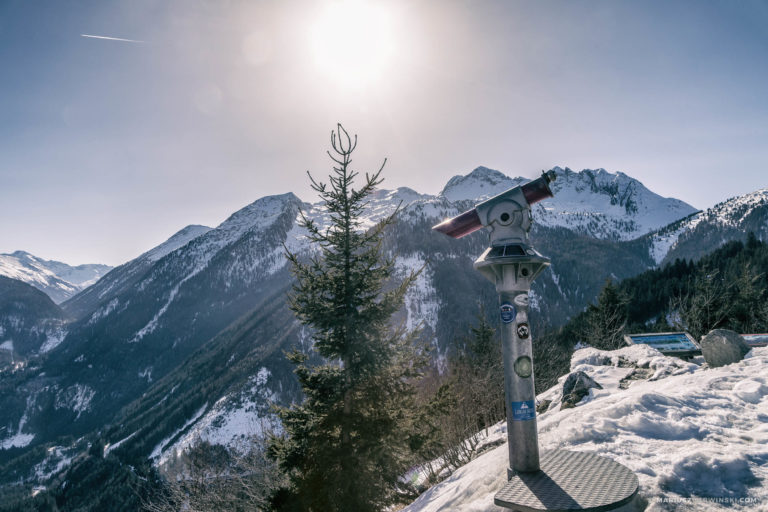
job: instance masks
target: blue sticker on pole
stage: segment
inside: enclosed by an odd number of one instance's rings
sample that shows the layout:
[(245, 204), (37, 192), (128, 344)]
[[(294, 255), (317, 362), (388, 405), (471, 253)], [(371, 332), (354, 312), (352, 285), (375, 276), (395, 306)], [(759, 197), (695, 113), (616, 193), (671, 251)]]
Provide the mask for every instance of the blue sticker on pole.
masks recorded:
[(515, 421), (524, 421), (531, 420), (535, 419), (535, 402), (532, 400), (527, 401), (511, 402), (512, 410), (512, 419)]
[(517, 313), (515, 308), (512, 304), (508, 302), (503, 302), (500, 307), (501, 319), (503, 323), (509, 323), (513, 322), (516, 317)]

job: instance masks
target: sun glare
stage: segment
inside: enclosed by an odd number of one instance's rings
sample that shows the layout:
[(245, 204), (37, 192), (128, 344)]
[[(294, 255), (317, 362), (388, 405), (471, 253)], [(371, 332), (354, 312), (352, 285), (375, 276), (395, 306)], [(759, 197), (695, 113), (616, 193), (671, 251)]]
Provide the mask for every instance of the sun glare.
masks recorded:
[(394, 48), (394, 39), (391, 32), (389, 13), (381, 5), (361, 0), (347, 0), (327, 5), (314, 24), (311, 34), (311, 43), (316, 65), (339, 84), (350, 87), (367, 87), (383, 76), (391, 59)]

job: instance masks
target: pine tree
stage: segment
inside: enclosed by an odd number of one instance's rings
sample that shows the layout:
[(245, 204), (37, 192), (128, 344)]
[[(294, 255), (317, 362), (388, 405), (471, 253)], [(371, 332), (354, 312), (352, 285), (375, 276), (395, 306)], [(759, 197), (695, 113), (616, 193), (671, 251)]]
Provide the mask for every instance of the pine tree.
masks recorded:
[(394, 214), (366, 232), (360, 220), (370, 195), (382, 180), (380, 176), (386, 160), (378, 171), (367, 176), (359, 189), (351, 187), (358, 173), (350, 169), (351, 155), (357, 144), (339, 124), (331, 136), (332, 152), (327, 152), (334, 163), (329, 185), (317, 181), (310, 175), (311, 185), (324, 202), (331, 225), (322, 227), (302, 213), (300, 225), (307, 230), (309, 239), (319, 250), (306, 261), (286, 249), (296, 281), (289, 299), (297, 318), (313, 332), (314, 350), (323, 361), (312, 364), (316, 358), (300, 352), (289, 353), (305, 397), (304, 403), (277, 409), (286, 434), (271, 440), (270, 453), (290, 479), (290, 486), (276, 494), (274, 504), (276, 509), (324, 512), (381, 510), (394, 501), (398, 478), (406, 471), (409, 455), (408, 436), (413, 400), (412, 380), (418, 376), (423, 356), (413, 348), (413, 333), (391, 325), (391, 317), (401, 306), (408, 287), (416, 278), (417, 272), (412, 272), (398, 285), (385, 291), (394, 275), (394, 260), (383, 256), (381, 247), (383, 231), (394, 222)]

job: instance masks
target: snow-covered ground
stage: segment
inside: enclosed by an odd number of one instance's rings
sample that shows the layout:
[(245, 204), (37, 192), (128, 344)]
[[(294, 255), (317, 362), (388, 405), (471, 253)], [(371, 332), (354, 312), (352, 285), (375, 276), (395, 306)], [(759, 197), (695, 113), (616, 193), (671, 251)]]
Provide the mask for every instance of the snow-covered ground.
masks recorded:
[[(577, 351), (573, 356), (571, 371), (582, 370), (603, 386), (603, 390), (594, 390), (575, 408), (560, 410), (558, 399), (562, 383), (539, 395), (538, 400), (553, 400), (550, 408), (538, 417), (540, 448), (588, 451), (610, 458), (630, 468), (639, 478), (641, 502), (649, 512), (674, 511), (768, 511), (768, 347), (755, 349), (742, 362), (719, 368), (709, 369), (664, 356), (646, 345), (605, 352), (589, 348)], [(493, 497), (505, 484), (508, 453), (506, 442), (478, 457), (420, 496), (404, 512), (468, 511), (478, 512), (507, 510), (493, 504)], [(491, 435), (506, 439), (506, 424), (495, 425)]]

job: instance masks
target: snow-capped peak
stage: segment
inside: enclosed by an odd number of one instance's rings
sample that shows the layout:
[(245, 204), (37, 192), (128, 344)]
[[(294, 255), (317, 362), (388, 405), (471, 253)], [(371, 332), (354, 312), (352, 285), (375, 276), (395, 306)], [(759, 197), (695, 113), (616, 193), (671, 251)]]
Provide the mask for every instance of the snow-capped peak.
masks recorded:
[(543, 225), (564, 227), (600, 238), (626, 240), (638, 237), (694, 213), (695, 208), (677, 199), (665, 198), (649, 190), (639, 181), (621, 172), (612, 173), (602, 169), (576, 171), (555, 167), (557, 178), (551, 185), (554, 194), (553, 198), (534, 206), (534, 218)]
[(0, 275), (19, 280), (31, 285), (48, 294), (54, 302), (60, 303), (92, 284), (113, 268), (109, 266), (98, 264), (87, 264), (72, 266), (62, 262), (42, 259), (25, 251), (17, 250), (10, 254), (0, 254)]
[(481, 165), (465, 176), (459, 175), (452, 177), (447, 183), (439, 195), (451, 201), (458, 201), (467, 200), (478, 201), (490, 197), (529, 180), (525, 178), (511, 178), (500, 172)]
[(151, 261), (156, 261), (173, 251), (185, 245), (190, 241), (210, 231), (212, 228), (200, 225), (188, 225), (173, 235), (167, 240), (161, 244), (143, 254), (142, 257), (146, 258)]
[(255, 225), (260, 224), (278, 214), (282, 212), (287, 204), (292, 203), (300, 203), (300, 199), (291, 192), (283, 194), (267, 196), (263, 197), (244, 207), (234, 213), (217, 227), (216, 230), (233, 231), (247, 230)]
[[(191, 264), (191, 272), (183, 279), (188, 279), (205, 267), (213, 256), (225, 247), (239, 240), (248, 233), (267, 229), (272, 225), (284, 214), (293, 209), (293, 216), (302, 203), (292, 192), (284, 194), (263, 197), (240, 209), (214, 229), (209, 229), (186, 242), (184, 250), (180, 251), (179, 258), (188, 259)], [(191, 234), (196, 230), (190, 230)]]

